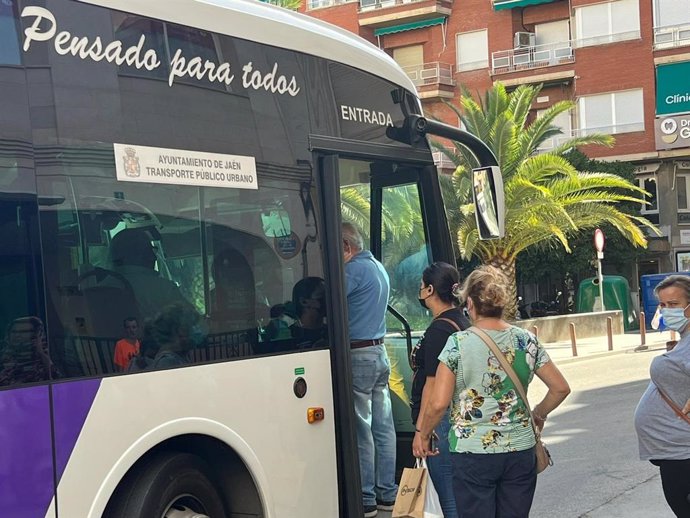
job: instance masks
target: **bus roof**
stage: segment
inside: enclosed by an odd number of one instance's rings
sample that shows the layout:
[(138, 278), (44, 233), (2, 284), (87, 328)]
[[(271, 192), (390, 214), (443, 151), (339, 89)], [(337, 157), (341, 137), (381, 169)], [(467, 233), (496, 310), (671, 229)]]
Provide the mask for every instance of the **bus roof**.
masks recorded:
[(255, 0), (160, 0), (143, 2), (139, 0), (81, 0), (87, 3), (198, 28), (333, 60), (373, 74), (390, 81), (412, 92), (416, 90), (411, 80), (394, 60), (379, 48), (353, 33), (309, 16)]

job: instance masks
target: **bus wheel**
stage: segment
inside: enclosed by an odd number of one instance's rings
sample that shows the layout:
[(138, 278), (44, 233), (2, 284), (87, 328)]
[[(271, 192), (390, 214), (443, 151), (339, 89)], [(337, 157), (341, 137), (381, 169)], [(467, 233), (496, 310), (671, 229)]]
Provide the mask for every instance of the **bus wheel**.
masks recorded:
[(185, 453), (162, 452), (145, 459), (127, 475), (121, 487), (117, 490), (104, 514), (104, 518), (224, 518), (226, 514), (223, 503), (215, 483), (215, 478), (207, 463), (197, 456)]

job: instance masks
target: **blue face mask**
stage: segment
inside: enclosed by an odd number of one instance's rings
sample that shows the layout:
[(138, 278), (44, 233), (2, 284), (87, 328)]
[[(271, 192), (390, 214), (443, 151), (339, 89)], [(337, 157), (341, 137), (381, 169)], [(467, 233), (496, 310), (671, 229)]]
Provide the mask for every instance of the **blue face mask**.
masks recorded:
[(661, 316), (662, 316), (664, 325), (669, 329), (680, 332), (687, 326), (689, 319), (684, 315), (685, 311), (690, 305), (683, 308), (661, 308)]

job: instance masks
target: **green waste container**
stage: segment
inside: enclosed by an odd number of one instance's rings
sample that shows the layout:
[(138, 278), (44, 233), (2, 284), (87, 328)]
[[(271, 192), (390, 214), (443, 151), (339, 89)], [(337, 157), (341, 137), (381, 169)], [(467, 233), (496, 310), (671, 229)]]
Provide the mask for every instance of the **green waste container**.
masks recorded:
[[(624, 326), (625, 331), (639, 329), (639, 321), (637, 313), (631, 297), (629, 283), (623, 276), (604, 275), (603, 280), (603, 291), (605, 310), (622, 310)], [(600, 309), (599, 300), (599, 281), (598, 277), (592, 277), (582, 281), (579, 286), (577, 296), (577, 303), (576, 312), (581, 313), (593, 312)]]

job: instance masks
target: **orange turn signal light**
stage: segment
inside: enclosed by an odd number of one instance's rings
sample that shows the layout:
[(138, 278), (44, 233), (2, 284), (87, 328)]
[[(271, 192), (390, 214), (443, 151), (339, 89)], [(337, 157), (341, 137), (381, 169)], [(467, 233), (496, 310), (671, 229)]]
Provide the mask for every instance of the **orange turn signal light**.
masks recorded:
[(319, 407), (310, 407), (307, 411), (307, 418), (309, 425), (319, 421), (323, 421), (325, 413), (323, 408)]

